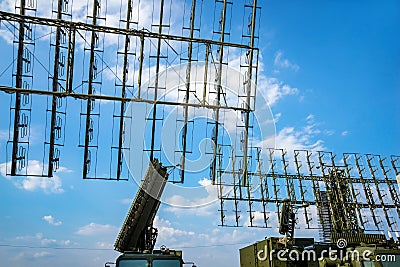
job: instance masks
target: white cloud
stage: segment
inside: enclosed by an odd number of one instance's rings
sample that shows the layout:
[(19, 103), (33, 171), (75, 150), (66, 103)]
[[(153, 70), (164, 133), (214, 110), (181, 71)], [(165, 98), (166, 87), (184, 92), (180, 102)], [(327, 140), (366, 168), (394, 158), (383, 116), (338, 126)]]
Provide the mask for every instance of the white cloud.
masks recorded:
[(336, 131), (330, 130), (324, 130), (324, 134), (326, 134), (328, 136), (332, 136), (335, 132)]
[[(309, 135), (315, 135), (323, 133), (324, 135), (329, 136), (333, 135), (335, 132), (335, 131), (327, 129), (323, 129), (323, 130), (317, 128), (317, 126), (321, 125), (321, 123), (315, 121), (315, 115), (313, 114), (309, 114), (306, 118), (305, 120), (307, 124), (303, 129), (305, 133), (306, 133)], [(347, 134), (346, 132), (345, 134)]]
[[(29, 176), (15, 177), (7, 176), (7, 172), (9, 172), (11, 168), (11, 162), (4, 163), (0, 164), (0, 174), (7, 179), (11, 181), (17, 188), (22, 189), (29, 191), (36, 191), (41, 190), (47, 193), (63, 193), (64, 191), (61, 180), (56, 174), (52, 178), (44, 177), (39, 177), (47, 167), (37, 160), (30, 160), (27, 162), (26, 173), (33, 175), (39, 175), (37, 176)], [(64, 167), (60, 167), (57, 171), (59, 173), (66, 172), (70, 172), (72, 171)]]
[(93, 222), (79, 228), (76, 232), (76, 234), (86, 236), (100, 236), (108, 234), (112, 235), (113, 234), (117, 234), (119, 228), (116, 227), (109, 224), (101, 224), (93, 223)]
[(51, 239), (45, 238), (41, 240), (41, 244), (44, 246), (47, 246), (52, 245), (57, 243), (57, 240), (55, 239)]
[[(165, 198), (165, 201), (170, 205), (163, 209), (166, 211), (175, 213), (176, 215), (191, 214), (198, 216), (209, 216), (215, 213), (215, 205), (218, 199), (218, 188), (216, 185), (212, 185), (210, 179), (204, 178), (198, 181), (200, 187), (193, 190), (189, 197), (182, 195), (173, 194)], [(164, 192), (165, 195), (168, 195), (168, 192)]]
[(58, 240), (54, 238), (48, 238), (43, 235), (43, 233), (37, 233), (34, 235), (19, 236), (15, 237), (15, 240), (19, 241), (23, 241), (31, 245), (34, 244), (47, 247), (55, 247), (53, 246), (60, 247), (58, 246), (67, 247), (73, 244), (70, 240)]
[(284, 148), (288, 151), (299, 150), (313, 150), (315, 151), (324, 150), (325, 148), (323, 144), (323, 140), (320, 139), (316, 140), (313, 139), (313, 134), (319, 133), (319, 130), (313, 130), (313, 127), (307, 126), (300, 130), (297, 130), (293, 127), (286, 127), (279, 131), (276, 137), (275, 136), (276, 147), (280, 148)]
[(350, 133), (346, 130), (342, 132), (341, 134), (342, 136), (346, 136)]
[(299, 70), (299, 66), (296, 64), (291, 62), (287, 59), (283, 58), (283, 52), (279, 50), (275, 54), (274, 62), (274, 66), (279, 69), (290, 69), (296, 72)]
[[(290, 155), (295, 150), (307, 150), (320, 151), (325, 150), (324, 141), (317, 136), (321, 134), (321, 130), (317, 128), (317, 123), (312, 122), (314, 119), (312, 115), (310, 115), (306, 118), (307, 124), (299, 129), (297, 128), (288, 126), (283, 128), (276, 134), (275, 139), (275, 148), (284, 148)], [(269, 137), (263, 141), (263, 144), (267, 144), (272, 143), (270, 139), (274, 137)]]
[(277, 123), (282, 115), (282, 113), (276, 113), (278, 114), (274, 114), (274, 122)]
[(259, 75), (258, 89), (266, 99), (266, 100), (270, 106), (276, 104), (279, 100), (288, 95), (296, 95), (300, 92), (299, 91), (298, 89), (290, 86), (275, 78), (269, 78), (264, 75)]
[(121, 199), (121, 203), (124, 204), (131, 204), (133, 200), (134, 199), (128, 198), (123, 198), (125, 199)]
[(52, 255), (51, 253), (44, 251), (40, 252), (37, 252), (33, 254), (34, 259), (35, 258), (39, 258), (46, 257)]
[(285, 127), (279, 131), (275, 137), (276, 147), (279, 148), (285, 148), (289, 152), (295, 150), (312, 150), (316, 151), (325, 150), (324, 141), (318, 138), (317, 135), (321, 134), (322, 131), (316, 127), (319, 125), (315, 121), (315, 115), (311, 114), (306, 117), (306, 125), (297, 130), (295, 127)]
[[(299, 93), (299, 89), (291, 86), (278, 79), (274, 77), (268, 77), (263, 73), (264, 69), (264, 65), (262, 59), (262, 55), (260, 55), (260, 59), (258, 63), (259, 69), (258, 73), (257, 94), (260, 92), (265, 98), (267, 102), (270, 106), (274, 105), (280, 100), (284, 97), (290, 95), (296, 95)], [(243, 68), (240, 68), (240, 64), (244, 61), (245, 56), (238, 53), (235, 54), (235, 49), (234, 52), (230, 55), (229, 65), (231, 68), (243, 70)], [(235, 80), (229, 80), (225, 82), (237, 82)], [(231, 87), (235, 89), (235, 86)]]
[(186, 231), (174, 228), (172, 226), (171, 222), (167, 220), (165, 220), (157, 216), (156, 216), (154, 221), (154, 225), (158, 230), (160, 234), (160, 238), (159, 242), (164, 242), (169, 241), (167, 242), (174, 241), (183, 240), (185, 240), (180, 238), (182, 237), (188, 237), (193, 238), (191, 237), (195, 236), (195, 232), (191, 231)]
[(71, 241), (69, 240), (59, 240), (51, 238), (44, 238), (40, 240), (41, 244), (41, 245), (46, 247), (59, 246), (67, 247), (71, 245)]
[(43, 220), (47, 221), (50, 224), (55, 226), (59, 226), (63, 223), (62, 222), (58, 220), (54, 220), (56, 219), (51, 215), (45, 215), (43, 218)]
[[(295, 173), (296, 171), (294, 161), (294, 150), (322, 151), (326, 150), (323, 139), (321, 139), (321, 134), (325, 134), (325, 132), (318, 128), (318, 123), (314, 123), (314, 119), (312, 116), (308, 116), (306, 120), (307, 122), (303, 127), (295, 128), (297, 127), (287, 126), (278, 131), (275, 136), (270, 136), (265, 139), (257, 145), (266, 148), (270, 148), (269, 144), (275, 144), (275, 148), (282, 149), (282, 148), (286, 151), (287, 155), (286, 159), (289, 161), (289, 170)], [(264, 149), (264, 154), (268, 155), (268, 150)]]
[(102, 249), (110, 249), (110, 250), (114, 249), (114, 245), (113, 243), (105, 242), (96, 242), (96, 247)]
[(306, 117), (306, 121), (312, 123), (314, 122), (315, 116), (312, 114), (310, 114)]
[(211, 182), (212, 181), (206, 178), (204, 178), (198, 182), (201, 186), (208, 186), (212, 184)]
[(37, 240), (41, 240), (43, 237), (43, 233), (37, 233), (33, 236), (18, 236), (14, 239), (19, 240), (32, 240), (36, 239)]
[(14, 263), (16, 261), (21, 261), (26, 263), (22, 265), (19, 266), (26, 266), (30, 263), (35, 262), (39, 262), (42, 258), (46, 258), (54, 256), (54, 255), (46, 251), (42, 251), (38, 252), (21, 252), (15, 255), (14, 259)]

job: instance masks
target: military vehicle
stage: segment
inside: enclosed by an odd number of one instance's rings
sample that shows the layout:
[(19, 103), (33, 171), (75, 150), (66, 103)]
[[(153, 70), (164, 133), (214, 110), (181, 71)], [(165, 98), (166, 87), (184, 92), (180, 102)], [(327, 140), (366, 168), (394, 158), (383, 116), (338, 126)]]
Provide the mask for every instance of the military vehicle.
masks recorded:
[(181, 267), (185, 264), (191, 264), (195, 267), (194, 263), (183, 262), (182, 251), (171, 250), (163, 245), (158, 251), (154, 249), (158, 233), (158, 230), (152, 225), (160, 204), (160, 199), (166, 183), (168, 179), (168, 175), (167, 168), (163, 166), (157, 159), (153, 159), (150, 163), (148, 168), (126, 218), (120, 230), (114, 246), (116, 250), (122, 253), (117, 259), (115, 263), (117, 267)]
[(349, 185), (346, 180), (345, 170), (338, 168), (333, 168), (324, 178), (327, 185), (326, 191), (322, 192), (323, 204), (317, 208), (321, 218), (325, 218), (324, 236), (330, 236), (326, 242), (317, 242), (312, 238), (294, 238), (294, 232), (296, 221), (295, 211), (307, 204), (296, 206), (287, 198), (283, 202), (279, 220), (279, 232), (284, 237), (270, 237), (240, 249), (240, 267), (347, 267), (395, 267), (400, 266), (400, 254), (399, 241), (395, 242), (390, 233), (388, 238), (383, 234), (376, 234), (364, 233), (363, 229), (359, 227), (356, 216), (351, 217), (348, 215), (356, 211), (346, 203), (352, 203)]

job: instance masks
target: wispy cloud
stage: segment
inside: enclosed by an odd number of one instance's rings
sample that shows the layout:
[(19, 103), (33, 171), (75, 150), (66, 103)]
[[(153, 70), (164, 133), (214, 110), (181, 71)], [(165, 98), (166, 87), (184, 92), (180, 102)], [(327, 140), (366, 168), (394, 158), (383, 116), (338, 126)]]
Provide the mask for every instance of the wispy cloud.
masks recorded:
[(102, 249), (108, 249), (112, 250), (114, 248), (114, 244), (109, 242), (96, 242), (96, 247)]
[[(12, 177), (7, 175), (7, 170), (10, 170), (11, 166), (11, 162), (4, 163), (0, 164), (0, 174), (6, 179), (11, 181), (17, 188), (22, 189), (28, 191), (38, 191), (40, 190), (46, 193), (55, 193), (57, 194), (65, 192), (64, 191), (61, 180), (56, 174), (52, 178), (44, 177), (39, 177), (41, 176), (45, 167), (42, 163), (37, 160), (29, 160), (27, 164), (27, 173), (34, 176)], [(64, 167), (60, 167), (58, 170), (58, 173), (66, 172), (70, 172), (72, 171)]]
[(275, 53), (274, 62), (274, 66), (279, 69), (290, 69), (296, 72), (298, 71), (300, 67), (296, 64), (291, 62), (287, 59), (283, 57), (283, 52), (280, 50)]
[(133, 200), (134, 199), (128, 198), (123, 198), (125, 199), (121, 199), (121, 203), (124, 204), (131, 204)]
[[(261, 93), (261, 95), (265, 98), (267, 103), (271, 106), (276, 105), (278, 101), (282, 99), (286, 96), (299, 94), (299, 89), (291, 86), (283, 81), (275, 77), (270, 77), (264, 74), (264, 63), (262, 59), (262, 55), (260, 55), (260, 59), (258, 63), (259, 71), (258, 70), (257, 94)], [(230, 57), (229, 66), (233, 68), (240, 69), (240, 62), (245, 60), (245, 55), (236, 54), (235, 57)], [(283, 56), (281, 55), (277, 58), (279, 59)], [(289, 63), (286, 59), (286, 65)], [(280, 65), (285, 65), (281, 62)], [(260, 95), (257, 96), (260, 97)]]
[(310, 123), (313, 123), (315, 119), (315, 116), (313, 114), (309, 114), (306, 118), (306, 121)]
[(44, 259), (49, 260), (45, 258), (53, 257), (55, 255), (51, 253), (46, 251), (41, 251), (39, 252), (21, 252), (16, 255), (15, 260), (20, 261), (27, 261), (29, 262), (36, 261), (40, 259)]
[(320, 138), (320, 134), (324, 132), (318, 128), (318, 123), (315, 122), (314, 115), (310, 114), (305, 119), (306, 122), (304, 126), (300, 127), (287, 126), (283, 128), (277, 132), (276, 136), (267, 138), (261, 143), (266, 144), (270, 144), (274, 142), (273, 140), (275, 137), (275, 148), (284, 148), (290, 154), (295, 150), (312, 150), (314, 151), (325, 150), (324, 141)]
[(35, 258), (39, 258), (51, 256), (52, 254), (48, 252), (44, 251), (40, 252), (37, 252), (33, 254), (34, 259)]
[(187, 231), (179, 229), (172, 227), (172, 225), (170, 221), (166, 220), (163, 219), (157, 216), (156, 216), (154, 221), (154, 225), (162, 235), (160, 242), (167, 241), (173, 239), (175, 242), (181, 238), (179, 237), (184, 237), (184, 236), (188, 237), (192, 237), (196, 234), (195, 233), (194, 231)]
[(22, 241), (31, 244), (36, 244), (42, 246), (49, 247), (60, 246), (67, 247), (72, 245), (74, 243), (70, 240), (60, 240), (53, 238), (49, 238), (44, 236), (43, 233), (37, 233), (34, 235), (18, 236), (14, 239), (20, 242)]
[(50, 224), (56, 226), (58, 226), (62, 225), (62, 222), (58, 220), (57, 220), (51, 215), (46, 215), (41, 218)]
[(315, 133), (319, 133), (319, 130), (314, 128), (313, 126), (306, 126), (301, 129), (297, 129), (293, 127), (286, 127), (279, 131), (275, 139), (276, 141), (276, 147), (280, 148), (284, 148), (288, 151), (299, 150), (312, 150), (316, 151), (320, 150), (324, 150), (325, 148), (323, 140), (314, 137)]
[(341, 134), (342, 136), (346, 136), (350, 133), (346, 130), (342, 132)]
[(76, 234), (84, 236), (93, 236), (97, 235), (100, 236), (110, 234), (117, 234), (118, 230), (118, 227), (108, 224), (99, 224), (93, 222), (79, 228), (76, 232)]
[(41, 240), (43, 237), (43, 233), (37, 233), (33, 236), (29, 235), (23, 236), (18, 236), (14, 239), (19, 240), (31, 240), (36, 239)]

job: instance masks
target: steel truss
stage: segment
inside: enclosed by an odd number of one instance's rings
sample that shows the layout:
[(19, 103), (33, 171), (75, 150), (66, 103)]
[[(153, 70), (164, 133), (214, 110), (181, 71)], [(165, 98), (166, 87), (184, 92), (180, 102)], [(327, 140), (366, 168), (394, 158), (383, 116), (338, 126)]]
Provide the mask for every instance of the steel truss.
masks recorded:
[(399, 190), (396, 178), (399, 174), (399, 156), (391, 156), (390, 161), (380, 155), (363, 155), (356, 153), (344, 153), (342, 157), (338, 158), (331, 152), (299, 150), (289, 153), (282, 149), (268, 149), (269, 163), (263, 169), (249, 174), (250, 182), (247, 186), (243, 186), (238, 178), (239, 170), (230, 168), (221, 170), (222, 174), (236, 177), (232, 180), (224, 179), (218, 186), (225, 189), (231, 188), (230, 193), (220, 196), (221, 226), (238, 226), (263, 227), (267, 228), (274, 226), (274, 222), (269, 223), (273, 217), (278, 217), (283, 203), (289, 199), (292, 205), (303, 205), (297, 213), (297, 222), (301, 224), (300, 228), (312, 229), (316, 228), (321, 229), (321, 237), (325, 240), (329, 239), (329, 228), (344, 229), (357, 232), (370, 231), (391, 231), (398, 232), (398, 225), (400, 221), (399, 210)]
[[(15, 28), (14, 50), (18, 56), (14, 68), (12, 83), (0, 80), (0, 91), (10, 94), (13, 98), (12, 114), (13, 128), (10, 133), (8, 156), (11, 160), (11, 167), (6, 174), (14, 176), (33, 176), (52, 177), (62, 164), (62, 151), (66, 141), (67, 121), (76, 114), (67, 108), (70, 98), (81, 101), (79, 117), (79, 146), (83, 151), (82, 178), (90, 179), (127, 180), (130, 175), (124, 163), (124, 151), (131, 150), (125, 134), (128, 127), (132, 127), (132, 117), (125, 114), (130, 103), (143, 103), (151, 108), (150, 116), (145, 119), (151, 123), (150, 145), (142, 150), (149, 155), (150, 160), (155, 157), (162, 158), (164, 153), (159, 144), (160, 133), (164, 118), (165, 106), (178, 106), (183, 108), (182, 116), (175, 120), (181, 129), (182, 146), (177, 144), (175, 150), (180, 168), (179, 175), (172, 175), (174, 182), (183, 183), (185, 179), (187, 157), (191, 154), (194, 122), (190, 117), (200, 108), (209, 110), (215, 118), (208, 124), (213, 128), (212, 163), (210, 178), (215, 183), (217, 179), (218, 146), (223, 145), (223, 133), (220, 128), (225, 124), (224, 110), (241, 111), (244, 115), (244, 125), (241, 129), (244, 146), (240, 160), (245, 165), (241, 174), (243, 181), (247, 179), (247, 163), (250, 158), (248, 149), (249, 131), (251, 127), (250, 114), (254, 111), (255, 87), (258, 65), (258, 22), (260, 10), (256, 0), (237, 2), (222, 0), (209, 1), (183, 0), (186, 7), (181, 22), (182, 34), (178, 34), (171, 22), (172, 5), (175, 1), (170, 0), (152, 1), (153, 9), (151, 24), (145, 28), (141, 26), (138, 1), (130, 0), (121, 2), (118, 26), (107, 21), (108, 4), (102, 0), (88, 0), (85, 20), (77, 21), (72, 2), (65, 0), (53, 0), (50, 18), (40, 15), (44, 8), (33, 1), (21, 1), (15, 12), (0, 11), (0, 22), (7, 28)], [(37, 111), (32, 112), (32, 100), (47, 99), (44, 149), (41, 173), (28, 171), (29, 159), (36, 159), (38, 154), (29, 153), (30, 124)], [(222, 83), (226, 66), (231, 65), (229, 53), (240, 50), (240, 69), (246, 76), (243, 86), (244, 94), (239, 96), (236, 104), (229, 104), (222, 100), (228, 94)], [(179, 98), (166, 100), (163, 96), (166, 92), (165, 81), (159, 81), (159, 72), (176, 63), (176, 57), (187, 66), (184, 88), (178, 88)], [(192, 84), (191, 70), (194, 63), (204, 61), (203, 94), (198, 98)], [(97, 169), (102, 149), (110, 149), (109, 170), (108, 175)], [(243, 11), (243, 29), (241, 33), (231, 32), (232, 16)], [(209, 29), (204, 27), (206, 5), (214, 5), (214, 21)], [(105, 43), (107, 39), (117, 39), (116, 62), (108, 63), (110, 45)], [(101, 106), (108, 101), (112, 101), (114, 108), (111, 121), (105, 121)], [(50, 36), (49, 54), (47, 58), (34, 50), (35, 44), (43, 51), (45, 36)], [(112, 139), (108, 148), (102, 148), (104, 142), (100, 133), (109, 131), (105, 124), (111, 125)], [(109, 82), (104, 79), (105, 71), (114, 69), (115, 80), (113, 93)], [(145, 85), (145, 72), (154, 66), (153, 83)], [(208, 85), (209, 76), (212, 69), (216, 69), (215, 85)], [(47, 71), (48, 84), (38, 82)], [(49, 33), (34, 39), (37, 31)], [(38, 71), (39, 66), (44, 70)]]

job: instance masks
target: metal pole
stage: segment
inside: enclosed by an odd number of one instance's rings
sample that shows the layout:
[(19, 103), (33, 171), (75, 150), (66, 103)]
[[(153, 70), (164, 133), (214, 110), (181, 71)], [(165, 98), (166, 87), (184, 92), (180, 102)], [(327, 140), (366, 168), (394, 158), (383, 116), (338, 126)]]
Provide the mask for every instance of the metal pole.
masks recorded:
[[(223, 57), (223, 53), (225, 33), (225, 29), (226, 11), (227, 1), (225, 0), (223, 2), (223, 8), (221, 16), (221, 34), (220, 41), (221, 43), (219, 49), (219, 55), (217, 77), (217, 106), (220, 106), (221, 95), (222, 91), (221, 80)], [(217, 165), (216, 163), (217, 159), (218, 143), (219, 121), (219, 108), (217, 107), (215, 111), (215, 128), (213, 137), (214, 145), (213, 152), (212, 171), (211, 176), (212, 174), (212, 182), (214, 185), (216, 178), (216, 169)]]
[[(53, 177), (53, 169), (54, 155), (55, 129), (57, 113), (57, 98), (59, 97), (53, 95), (52, 100), (51, 110), (50, 133), (49, 151), (48, 160), (48, 177)], [(56, 33), (54, 61), (52, 88), (53, 92), (57, 92), (59, 84), (59, 66), (60, 44), (60, 36), (61, 28), (58, 26), (56, 29)], [(60, 20), (62, 19), (62, 4), (63, 0), (58, 0), (57, 15), (57, 19)]]
[(140, 49), (139, 62), (138, 79), (138, 91), (137, 98), (139, 99), (141, 98), (142, 74), (143, 67), (144, 53), (144, 47), (145, 43), (144, 42), (145, 40), (143, 35), (141, 36), (140, 37)]
[[(159, 79), (160, 63), (161, 45), (162, 39), (158, 37), (157, 48), (156, 67), (156, 71), (154, 93), (154, 102), (153, 107), (152, 126), (151, 141), (150, 154), (150, 161), (153, 161), (154, 157), (155, 137), (156, 131), (157, 109), (157, 103), (158, 93)], [(160, 10), (159, 29), (158, 34), (162, 35), (163, 22), (164, 0), (161, 0), (160, 6)]]
[[(87, 176), (88, 172), (88, 165), (90, 164), (89, 153), (90, 131), (94, 129), (90, 129), (91, 119), (92, 101), (94, 101), (90, 96), (93, 92), (93, 82), (95, 73), (94, 72), (95, 51), (96, 37), (96, 31), (92, 29), (91, 36), (90, 52), (89, 67), (88, 92), (88, 96), (86, 110), (85, 134), (84, 153), (83, 176), (84, 180)], [(97, 24), (97, 20), (99, 4), (98, 0), (93, 0), (92, 24), (95, 25)]]
[(243, 167), (243, 185), (246, 185), (248, 182), (248, 165), (247, 161), (248, 153), (248, 149), (249, 127), (249, 120), (251, 108), (250, 103), (252, 85), (251, 80), (252, 82), (253, 61), (254, 53), (253, 49), (254, 49), (255, 22), (256, 19), (257, 1), (258, 0), (254, 0), (253, 3), (251, 26), (250, 46), (249, 51), (249, 64), (247, 74), (247, 89), (246, 106), (245, 127), (244, 144)]
[[(181, 182), (184, 183), (185, 171), (186, 150), (187, 148), (187, 134), (188, 128), (187, 126), (188, 122), (188, 118), (189, 108), (186, 104), (184, 107), (184, 122), (182, 136), (183, 149), (182, 153), (181, 162)], [(185, 99), (185, 103), (189, 103), (190, 91), (191, 68), (192, 64), (192, 42), (189, 42), (188, 47), (188, 64), (186, 72), (186, 81), (185, 85), (186, 89)], [(192, 4), (190, 20), (190, 33), (189, 35), (192, 40), (194, 34), (195, 15), (196, 5), (196, 0), (192, 0)]]
[[(13, 138), (12, 149), (11, 175), (12, 176), (16, 176), (17, 162), (17, 158), (19, 142), (19, 131), (20, 117), (21, 99), (21, 95), (18, 91), (16, 94), (14, 116)], [(24, 32), (25, 24), (22, 20), (19, 24), (18, 47), (17, 67), (16, 78), (16, 88), (22, 88), (23, 57), (24, 53)], [(25, 6), (26, 2), (25, 0), (21, 0), (20, 13), (21, 17), (25, 15)]]
[[(121, 175), (122, 163), (122, 150), (124, 130), (124, 121), (125, 101), (122, 100), (120, 104), (120, 116), (119, 127), (118, 144), (117, 175), (117, 180), (119, 180)], [(126, 86), (128, 70), (128, 54), (130, 38), (127, 34), (125, 37), (124, 47), (123, 66), (123, 73), (121, 93), (121, 98), (124, 99), (126, 94)], [(130, 20), (132, 9), (132, 1), (128, 0), (128, 4), (126, 22), (126, 29), (129, 30), (130, 26)]]

